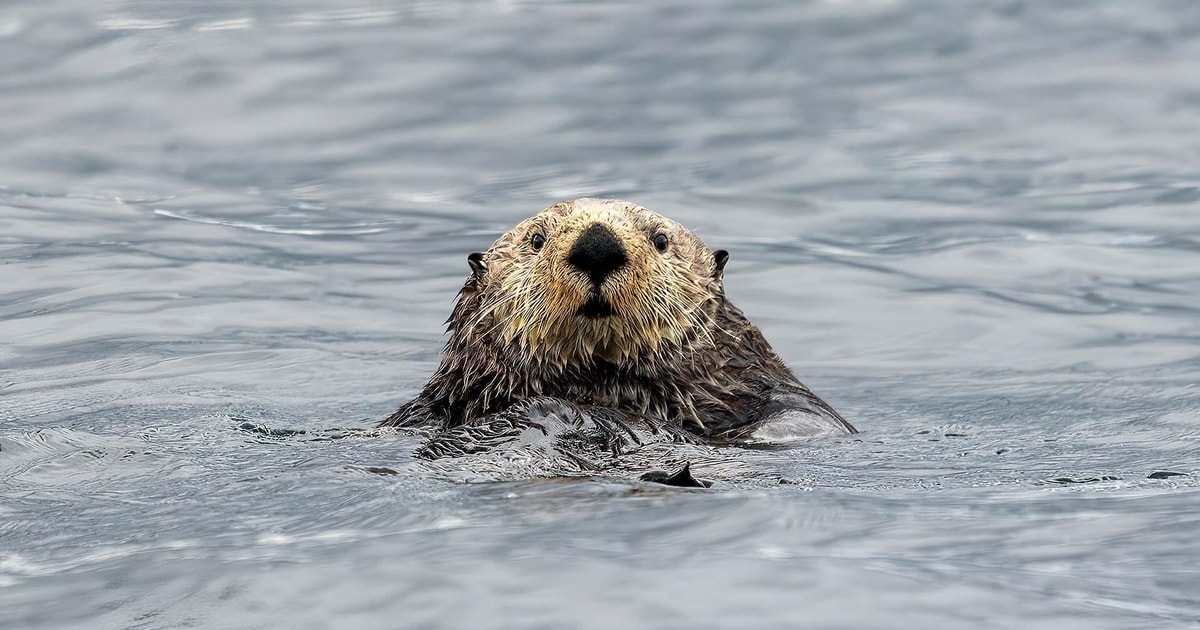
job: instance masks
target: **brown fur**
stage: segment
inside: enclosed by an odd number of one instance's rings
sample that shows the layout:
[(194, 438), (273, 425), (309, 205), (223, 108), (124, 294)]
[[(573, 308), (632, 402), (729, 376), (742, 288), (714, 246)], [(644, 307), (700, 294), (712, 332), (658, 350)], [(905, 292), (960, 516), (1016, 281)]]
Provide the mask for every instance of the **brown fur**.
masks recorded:
[[(855, 429), (799, 382), (751, 322), (725, 298), (722, 273), (726, 253), (713, 251), (682, 225), (637, 205), (617, 200), (579, 199), (553, 205), (501, 236), (484, 255), (471, 255), (473, 271), (461, 291), (448, 324), (449, 340), (438, 368), (419, 395), (386, 420), (383, 425), (445, 429), (485, 420), (531, 398), (553, 397), (581, 407), (612, 409), (663, 426), (682, 428), (708, 441), (721, 442), (745, 439), (760, 425), (789, 411), (821, 418), (845, 433)], [(567, 262), (567, 255), (579, 234), (594, 222), (607, 226), (622, 244), (629, 261), (605, 279), (599, 290), (614, 312), (609, 317), (589, 318), (578, 313), (593, 287), (587, 276)], [(669, 241), (665, 251), (656, 250), (653, 239), (662, 233)], [(535, 233), (545, 238), (539, 251), (532, 244)]]

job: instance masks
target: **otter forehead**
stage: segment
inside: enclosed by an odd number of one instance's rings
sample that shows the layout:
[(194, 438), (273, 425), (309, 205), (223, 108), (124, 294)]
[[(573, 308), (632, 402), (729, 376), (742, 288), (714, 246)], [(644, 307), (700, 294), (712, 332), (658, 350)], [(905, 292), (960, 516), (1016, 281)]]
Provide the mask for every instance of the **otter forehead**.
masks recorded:
[(526, 238), (534, 231), (543, 232), (546, 237), (562, 233), (581, 231), (594, 223), (601, 223), (627, 235), (634, 232), (641, 232), (652, 238), (654, 234), (663, 233), (670, 237), (673, 245), (684, 250), (682, 253), (697, 255), (707, 251), (707, 246), (694, 234), (683, 225), (669, 218), (633, 203), (617, 199), (582, 198), (558, 203), (522, 221), (496, 241), (492, 249), (504, 249), (506, 244)]
[(681, 224), (639, 205), (625, 201), (613, 199), (582, 198), (557, 204), (539, 213), (558, 217), (565, 222), (570, 224), (592, 221), (607, 221), (639, 228), (652, 227), (666, 228), (677, 231), (687, 231)]
[(578, 227), (595, 222), (632, 229), (645, 229), (656, 228), (678, 232), (688, 232), (681, 224), (641, 206), (629, 202), (613, 199), (582, 198), (558, 203), (521, 222), (514, 231), (535, 226), (543, 226), (551, 230)]

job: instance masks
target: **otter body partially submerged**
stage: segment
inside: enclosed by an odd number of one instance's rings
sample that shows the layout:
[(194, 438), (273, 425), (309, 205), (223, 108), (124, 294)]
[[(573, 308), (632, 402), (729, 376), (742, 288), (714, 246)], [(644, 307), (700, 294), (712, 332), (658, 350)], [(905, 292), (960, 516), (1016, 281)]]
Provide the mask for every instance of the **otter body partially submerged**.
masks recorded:
[(722, 276), (728, 253), (710, 249), (684, 226), (634, 204), (615, 200), (580, 199), (557, 204), (522, 222), (498, 239), (487, 252), (469, 255), (471, 271), (448, 322), (449, 339), (439, 366), (419, 395), (384, 421), (383, 425), (424, 429), (434, 435), (419, 453), (428, 458), (475, 452), (514, 440), (531, 428), (547, 432), (530, 409), (545, 417), (547, 405), (560, 407), (553, 415), (569, 418), (615, 450), (661, 438), (715, 444), (775, 440), (856, 431), (842, 417), (801, 383), (768, 344), (759, 330), (725, 297)]

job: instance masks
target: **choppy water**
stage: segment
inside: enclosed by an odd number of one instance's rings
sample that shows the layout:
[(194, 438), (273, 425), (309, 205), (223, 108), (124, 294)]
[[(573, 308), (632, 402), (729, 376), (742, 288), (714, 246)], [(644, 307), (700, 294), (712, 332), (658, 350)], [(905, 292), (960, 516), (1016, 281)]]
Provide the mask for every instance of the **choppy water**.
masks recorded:
[[(1200, 625), (1200, 5), (1191, 0), (1072, 2), (917, 0), (782, 3), (412, 2), (395, 9), (363, 2), (22, 1), (0, 6), (0, 627), (13, 628), (689, 627), (1164, 628)], [(334, 439), (326, 429), (368, 429), (419, 388), (438, 358), (441, 324), (466, 271), (465, 255), (550, 202), (586, 194), (628, 198), (682, 221), (731, 254), (727, 289), (803, 379), (864, 432), (782, 451), (730, 453), (795, 484), (727, 483), (709, 491), (685, 491), (618, 480), (536, 480), (464, 484), (405, 467), (415, 439), (396, 435)], [(255, 428), (308, 430), (291, 438)]]

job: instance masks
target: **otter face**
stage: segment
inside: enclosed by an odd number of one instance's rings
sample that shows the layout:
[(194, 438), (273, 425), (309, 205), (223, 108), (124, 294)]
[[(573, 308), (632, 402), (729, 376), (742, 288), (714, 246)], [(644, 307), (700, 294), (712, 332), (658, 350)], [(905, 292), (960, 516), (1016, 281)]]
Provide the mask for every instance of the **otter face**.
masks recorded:
[(557, 204), (526, 220), (498, 239), (486, 253), (470, 257), (478, 309), (467, 333), (512, 351), (523, 365), (537, 364), (556, 370), (594, 365), (598, 359), (625, 366), (652, 355), (679, 356), (684, 349), (712, 345), (710, 322), (721, 295), (721, 274), (727, 255), (722, 251), (714, 252), (682, 225), (634, 204), (614, 200), (580, 199)]

